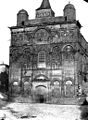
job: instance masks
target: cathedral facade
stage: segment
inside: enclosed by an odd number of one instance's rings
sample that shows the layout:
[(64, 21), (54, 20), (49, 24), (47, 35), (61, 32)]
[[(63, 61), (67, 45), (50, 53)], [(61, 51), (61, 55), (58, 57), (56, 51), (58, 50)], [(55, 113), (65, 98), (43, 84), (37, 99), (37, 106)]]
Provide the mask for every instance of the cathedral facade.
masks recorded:
[(10, 54), (9, 56), (10, 60), (9, 75), (10, 91), (12, 96), (16, 96), (20, 94), (24, 94), (26, 96), (32, 96), (33, 100), (37, 100), (43, 98), (47, 101), (51, 101), (54, 102), (55, 100), (60, 102), (67, 98), (75, 98), (84, 91), (82, 86), (87, 80), (86, 73), (86, 69), (88, 58), (88, 44), (80, 32), (81, 26), (80, 22), (76, 20), (76, 11), (75, 7), (71, 4), (70, 3), (65, 6), (63, 12), (63, 16), (59, 16), (55, 17), (55, 14), (50, 5), (49, 0), (43, 0), (41, 6), (37, 9), (36, 10), (36, 15), (35, 19), (30, 20), (28, 17), (29, 16), (27, 11), (23, 9), (18, 12), (17, 17), (17, 25), (15, 26), (10, 27), (11, 33), (11, 37)]

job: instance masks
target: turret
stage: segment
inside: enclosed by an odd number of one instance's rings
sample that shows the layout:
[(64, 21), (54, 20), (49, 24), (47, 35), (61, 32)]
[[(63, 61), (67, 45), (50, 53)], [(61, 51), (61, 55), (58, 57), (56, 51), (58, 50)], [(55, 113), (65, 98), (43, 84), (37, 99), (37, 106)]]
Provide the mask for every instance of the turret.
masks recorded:
[(76, 12), (75, 7), (71, 4), (70, 3), (66, 5), (63, 11), (64, 11), (64, 17), (65, 17), (67, 21), (72, 21), (76, 20)]
[(21, 26), (25, 25), (25, 21), (29, 20), (28, 19), (28, 14), (26, 10), (23, 9), (19, 11), (17, 15), (17, 26)]

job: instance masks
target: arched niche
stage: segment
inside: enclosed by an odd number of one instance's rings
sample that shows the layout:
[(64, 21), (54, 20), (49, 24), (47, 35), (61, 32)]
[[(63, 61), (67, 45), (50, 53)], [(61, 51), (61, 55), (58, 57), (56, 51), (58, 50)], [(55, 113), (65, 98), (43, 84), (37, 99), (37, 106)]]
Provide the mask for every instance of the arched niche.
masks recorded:
[(37, 96), (37, 94), (40, 95), (38, 94), (42, 95), (46, 95), (48, 91), (47, 90), (47, 86), (43, 85), (38, 85), (34, 88), (37, 89), (35, 91)]
[(22, 55), (24, 59), (27, 59), (27, 61), (30, 61), (31, 55), (31, 49), (30, 48), (27, 48), (23, 49), (22, 53), (23, 51)]
[(16, 80), (14, 83), (13, 81), (13, 86), (18, 86), (19, 84)]
[(70, 85), (71, 86), (72, 85), (72, 81), (68, 80), (67, 82), (66, 80), (66, 85)]
[(69, 80), (65, 81), (64, 86), (65, 92), (65, 96), (68, 97), (73, 97), (74, 95), (74, 87), (73, 83), (71, 79), (67, 79)]
[(30, 84), (28, 81), (25, 81), (24, 84), (24, 95), (27, 95), (31, 92), (30, 89), (31, 91)]
[(60, 97), (61, 95), (61, 84), (59, 80), (55, 79), (56, 80), (53, 80), (51, 85), (52, 87), (52, 96), (55, 97)]
[(54, 52), (59, 53), (60, 51), (60, 47), (59, 46), (55, 46), (52, 48), (52, 52)]
[(20, 86), (18, 81), (14, 81), (12, 84), (12, 88), (13, 90), (12, 89), (13, 93), (14, 94), (18, 95), (20, 92)]
[(37, 81), (42, 81), (40, 82), (44, 81), (48, 82), (49, 80), (49, 78), (43, 74), (38, 74), (40, 75), (34, 76), (36, 77), (32, 80), (36, 82)]
[(59, 46), (53, 46), (52, 49), (52, 58), (51, 56), (52, 60), (52, 65), (53, 69), (55, 64), (56, 68), (58, 68), (59, 64), (61, 64), (61, 50)]
[(55, 87), (59, 87), (60, 86), (60, 82), (57, 80), (56, 79), (53, 83)]
[(70, 60), (74, 59), (74, 54), (73, 50), (74, 52), (73, 46), (69, 45), (65, 45), (62, 50), (63, 52), (63, 60)]

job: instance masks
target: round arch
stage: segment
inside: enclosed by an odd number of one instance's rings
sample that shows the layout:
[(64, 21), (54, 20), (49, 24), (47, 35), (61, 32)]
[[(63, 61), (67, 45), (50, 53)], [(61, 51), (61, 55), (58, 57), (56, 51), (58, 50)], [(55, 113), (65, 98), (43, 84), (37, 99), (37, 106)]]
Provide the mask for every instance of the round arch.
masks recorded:
[(62, 50), (63, 54), (62, 57), (63, 55), (63, 60), (66, 60), (64, 59), (69, 60), (74, 60), (74, 51), (73, 53), (74, 49), (73, 46), (68, 44), (69, 45), (65, 45)]
[(36, 76), (35, 77), (33, 80), (34, 81), (39, 80), (37, 81), (42, 80), (49, 81), (49, 78), (43, 74), (40, 74)]
[(64, 81), (64, 84), (65, 96), (70, 97), (74, 96), (74, 86), (73, 79), (69, 77), (65, 79), (67, 80)]
[(64, 49), (68, 46), (70, 46), (73, 50), (74, 48), (71, 44), (67, 44), (63, 46), (62, 51), (64, 51)]
[(44, 85), (37, 85), (35, 88), (43, 87), (46, 88), (46, 86)]
[(72, 85), (72, 81), (68, 80), (67, 82), (66, 80), (66, 85)]
[(42, 29), (46, 31), (50, 34), (51, 33), (51, 29), (50, 29), (47, 27), (39, 27), (34, 30), (34, 34), (36, 34), (36, 32)]
[(53, 84), (56, 83), (59, 85), (62, 83), (59, 82), (61, 81), (55, 78), (51, 81), (51, 85), (55, 85)]
[(65, 77), (64, 84), (73, 84), (71, 85), (75, 84), (73, 82), (73, 78), (69, 77), (67, 77), (66, 79)]
[(60, 47), (56, 45), (57, 46), (53, 46), (52, 48), (52, 52), (56, 51), (59, 52), (60, 52)]
[(48, 52), (46, 48), (44, 47), (39, 47), (37, 51), (37, 53), (41, 52), (45, 52), (47, 55)]

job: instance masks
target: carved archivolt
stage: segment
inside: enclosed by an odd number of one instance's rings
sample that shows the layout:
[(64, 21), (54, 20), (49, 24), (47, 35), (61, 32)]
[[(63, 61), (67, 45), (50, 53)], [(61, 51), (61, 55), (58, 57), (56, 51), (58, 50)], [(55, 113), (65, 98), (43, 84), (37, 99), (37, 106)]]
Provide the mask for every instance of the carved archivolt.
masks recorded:
[(61, 50), (60, 50), (59, 46), (55, 46), (52, 48), (52, 52), (57, 54), (60, 53)]
[(23, 61), (23, 59), (24, 59), (28, 61), (30, 61), (31, 52), (30, 48), (21, 49), (19, 48), (12, 48), (10, 51), (10, 62), (17, 62), (21, 57)]
[(47, 42), (49, 37), (49, 34), (47, 30), (43, 28), (38, 29), (35, 33), (35, 41), (38, 43), (43, 42)]
[(51, 34), (52, 38), (52, 42), (55, 43), (62, 41), (60, 39), (60, 31), (52, 31)]
[(22, 45), (33, 42), (30, 40), (33, 39), (33, 33), (23, 32), (18, 33), (12, 34), (11, 45), (15, 45), (18, 46)]
[(20, 55), (19, 49), (15, 48), (14, 48), (10, 50), (10, 62), (16, 62), (18, 58), (19, 58), (21, 54)]
[(30, 48), (27, 48), (23, 50), (23, 56), (27, 56), (25, 57), (29, 58), (31, 54), (31, 52)]
[(68, 59), (74, 59), (74, 51), (73, 53), (74, 50), (72, 46), (70, 45), (66, 45), (63, 49), (63, 57), (64, 61), (66, 59), (70, 60)]
[(61, 63), (61, 51), (59, 47), (60, 46), (56, 46), (52, 48), (52, 63), (59, 64)]

